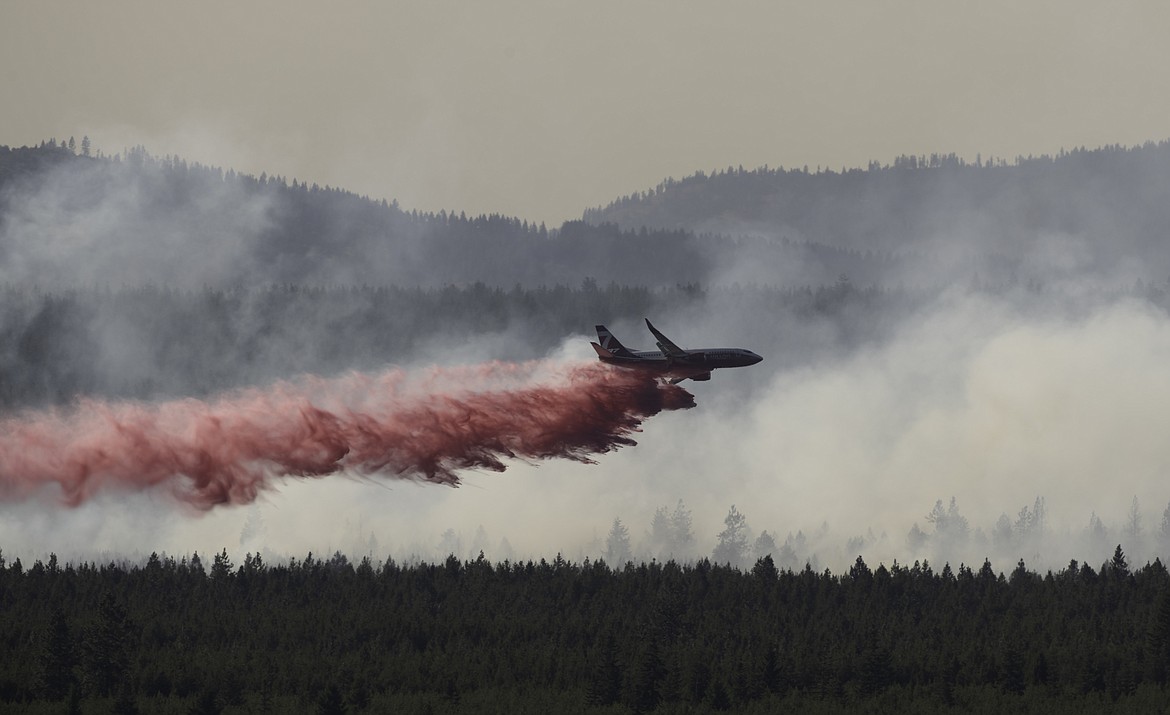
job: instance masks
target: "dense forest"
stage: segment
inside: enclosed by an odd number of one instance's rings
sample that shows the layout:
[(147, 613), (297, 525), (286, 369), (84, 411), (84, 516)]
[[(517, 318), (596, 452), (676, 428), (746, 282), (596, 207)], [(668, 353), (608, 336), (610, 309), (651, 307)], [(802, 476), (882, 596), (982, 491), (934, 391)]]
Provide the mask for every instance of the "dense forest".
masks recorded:
[(1165, 706), (1170, 665), (1170, 576), (1160, 560), (1134, 569), (1120, 546), (1100, 567), (1074, 562), (1057, 572), (1035, 573), (1021, 561), (1005, 575), (986, 561), (979, 567), (920, 564), (871, 567), (859, 557), (846, 573), (778, 569), (767, 556), (745, 571), (712, 564), (568, 562), (561, 558), (513, 563), (449, 558), (442, 564), (350, 561), (342, 555), (269, 564), (250, 554), (237, 567), (224, 551), (210, 560), (153, 555), (142, 565), (0, 561), (0, 703), (23, 712), (500, 712), (853, 712), (1156, 711)]

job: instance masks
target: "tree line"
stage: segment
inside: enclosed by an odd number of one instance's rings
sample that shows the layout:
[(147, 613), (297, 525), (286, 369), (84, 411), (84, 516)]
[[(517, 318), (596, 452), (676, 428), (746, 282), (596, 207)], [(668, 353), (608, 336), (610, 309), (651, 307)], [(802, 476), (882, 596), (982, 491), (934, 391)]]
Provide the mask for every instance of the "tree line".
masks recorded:
[[(975, 555), (1009, 561), (1025, 556), (1035, 563), (1059, 565), (1062, 553), (1106, 554), (1120, 542), (1128, 553), (1146, 561), (1170, 555), (1170, 503), (1161, 511), (1160, 519), (1149, 527), (1136, 495), (1122, 523), (1108, 527), (1095, 511), (1088, 513), (1083, 527), (1058, 529), (1051, 525), (1044, 496), (1020, 508), (1013, 519), (1004, 512), (986, 527), (971, 524), (952, 496), (947, 507), (941, 499), (923, 516), (924, 529), (917, 520), (906, 532), (875, 534), (873, 525), (852, 524), (853, 531), (836, 529), (826, 522), (788, 530), (753, 530), (745, 513), (732, 504), (718, 533), (696, 536), (692, 526), (691, 512), (680, 498), (674, 508), (658, 507), (645, 530), (637, 534), (620, 516), (613, 519), (604, 543), (583, 551), (581, 555), (600, 556), (609, 564), (676, 561), (689, 564), (706, 557), (714, 563), (745, 569), (766, 556), (781, 569), (799, 570), (805, 563), (818, 570), (821, 564), (839, 564), (861, 555), (878, 553), (925, 561), (955, 561)], [(467, 555), (453, 529), (447, 530), (453, 537), (441, 539), (437, 553)], [(510, 550), (504, 554), (489, 547), (481, 526), (470, 555), (482, 547), (488, 554), (513, 556)]]
[(0, 702), (27, 712), (93, 712), (105, 707), (120, 712), (503, 712), (537, 708), (562, 712), (736, 711), (740, 712), (878, 710), (991, 712), (1044, 705), (1072, 712), (1154, 708), (1164, 704), (1170, 664), (1170, 575), (1159, 560), (1134, 569), (1120, 546), (1100, 568), (1074, 562), (1059, 571), (1033, 572), (1021, 561), (1004, 574), (985, 561), (979, 566), (919, 563), (870, 566), (860, 556), (846, 572), (779, 569), (767, 555), (745, 571), (702, 560), (685, 566), (672, 561), (611, 566), (605, 560), (498, 562), (449, 558), (443, 563), (351, 562), (340, 554), (269, 564), (251, 553), (237, 566), (224, 551), (210, 559), (153, 555), (143, 564), (116, 564), (0, 561)]

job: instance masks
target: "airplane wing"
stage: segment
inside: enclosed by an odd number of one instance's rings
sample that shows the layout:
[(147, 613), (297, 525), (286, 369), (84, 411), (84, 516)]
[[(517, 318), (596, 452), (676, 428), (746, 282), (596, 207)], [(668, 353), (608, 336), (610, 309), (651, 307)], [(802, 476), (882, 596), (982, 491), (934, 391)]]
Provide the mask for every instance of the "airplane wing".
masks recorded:
[(646, 319), (647, 326), (656, 339), (658, 348), (668, 357), (675, 358), (683, 358), (687, 357), (687, 353), (672, 342), (652, 325), (648, 319)]

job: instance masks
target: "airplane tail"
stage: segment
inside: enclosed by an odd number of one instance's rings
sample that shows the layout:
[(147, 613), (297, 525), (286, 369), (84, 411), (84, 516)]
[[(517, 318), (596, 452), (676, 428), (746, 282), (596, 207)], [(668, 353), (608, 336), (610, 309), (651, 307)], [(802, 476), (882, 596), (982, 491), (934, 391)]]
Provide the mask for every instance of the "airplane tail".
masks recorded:
[(595, 325), (600, 345), (600, 347), (615, 356), (622, 357), (629, 357), (633, 354), (620, 343), (618, 339), (612, 335), (604, 325)]

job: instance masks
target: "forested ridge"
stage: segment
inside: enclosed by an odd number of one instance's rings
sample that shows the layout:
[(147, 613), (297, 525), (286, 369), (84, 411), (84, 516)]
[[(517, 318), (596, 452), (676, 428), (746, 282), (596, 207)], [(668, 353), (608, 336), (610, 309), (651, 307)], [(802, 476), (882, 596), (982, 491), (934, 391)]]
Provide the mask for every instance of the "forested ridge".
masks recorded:
[(591, 223), (615, 223), (624, 227), (672, 228), (694, 231), (711, 230), (721, 224), (748, 232), (772, 228), (836, 246), (876, 250), (902, 249), (934, 234), (950, 232), (959, 240), (971, 240), (978, 233), (962, 223), (978, 222), (974, 228), (987, 232), (1007, 231), (1015, 240), (1043, 230), (1096, 233), (1095, 240), (1125, 241), (1127, 248), (1148, 247), (1168, 218), (1165, 206), (1157, 200), (1170, 182), (1170, 141), (1150, 142), (1137, 146), (1078, 147), (1051, 155), (966, 160), (953, 154), (903, 155), (886, 164), (873, 160), (864, 168), (760, 168), (728, 167), (665, 180), (652, 189), (624, 196), (605, 206), (584, 211), (584, 219)]
[[(679, 230), (620, 229), (614, 224), (596, 226), (577, 220), (552, 228), (497, 214), (469, 216), (462, 212), (405, 210), (394, 201), (370, 199), (336, 188), (206, 166), (176, 157), (154, 157), (140, 146), (112, 156), (80, 153), (52, 140), (35, 147), (0, 147), (0, 255), (8, 259), (3, 282), (36, 284), (42, 287), (163, 284), (196, 288), (209, 284), (221, 287), (262, 284), (439, 286), (480, 282), (495, 287), (577, 284), (586, 277), (627, 285), (663, 286), (711, 281), (725, 252), (761, 248), (757, 239), (696, 234)], [(877, 278), (892, 257), (779, 238), (761, 247), (774, 260), (821, 263), (829, 280), (844, 272), (868, 283)]]
[(577, 284), (586, 277), (638, 286), (752, 283), (790, 287), (827, 285), (844, 273), (859, 285), (926, 285), (969, 280), (976, 274), (995, 282), (1069, 277), (1070, 272), (1158, 280), (1170, 272), (1163, 228), (1170, 220), (1163, 197), (1170, 188), (1170, 142), (1074, 150), (1051, 156), (967, 162), (950, 155), (898, 158), (891, 164), (837, 171), (734, 168), (670, 180), (553, 228), (500, 214), (469, 216), (459, 210), (424, 212), (330, 187), (264, 174), (254, 176), (173, 157), (154, 157), (140, 146), (109, 156), (49, 141), (35, 147), (0, 147), (0, 253), (5, 259), (0, 282), (32, 282), (43, 287), (162, 284), (195, 288), (266, 284), (443, 286), (479, 282), (495, 287)]

